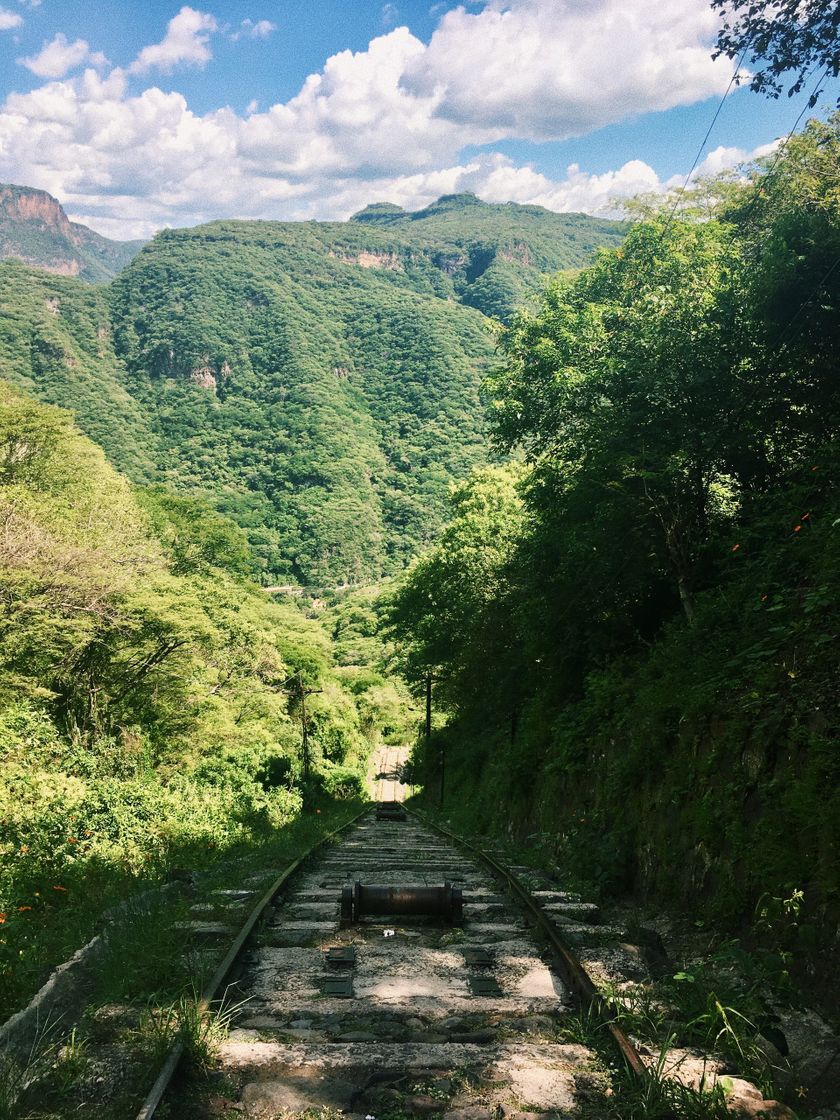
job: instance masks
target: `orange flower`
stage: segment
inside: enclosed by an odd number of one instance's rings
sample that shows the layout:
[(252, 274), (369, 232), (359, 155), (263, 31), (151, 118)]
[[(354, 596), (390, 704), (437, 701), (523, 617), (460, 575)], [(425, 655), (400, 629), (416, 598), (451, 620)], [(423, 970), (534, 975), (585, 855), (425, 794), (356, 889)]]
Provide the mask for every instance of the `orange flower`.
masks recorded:
[(77, 844), (78, 840), (72, 837), (68, 837), (67, 843), (71, 844)]
[(801, 531), (802, 527), (802, 524), (798, 524), (793, 528), (793, 532), (797, 533)]
[(0, 913), (0, 924), (2, 924), (6, 922), (7, 915), (4, 913)]
[(20, 849), (19, 849), (21, 854), (25, 854), (28, 853), (29, 849), (28, 845), (21, 845)]
[(731, 551), (734, 552), (740, 549), (741, 546), (740, 543), (737, 543), (732, 547)]
[(65, 892), (66, 894), (67, 888), (61, 885), (53, 885), (52, 889), (56, 891)]
[(17, 908), (19, 912), (30, 911), (33, 909), (32, 906), (26, 905), (22, 905)]

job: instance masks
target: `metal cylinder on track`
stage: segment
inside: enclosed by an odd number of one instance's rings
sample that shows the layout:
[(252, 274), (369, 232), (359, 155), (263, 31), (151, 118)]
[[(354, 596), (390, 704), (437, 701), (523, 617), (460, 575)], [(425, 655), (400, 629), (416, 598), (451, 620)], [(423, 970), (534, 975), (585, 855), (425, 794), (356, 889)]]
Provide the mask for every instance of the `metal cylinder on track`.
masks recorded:
[(404, 915), (440, 917), (452, 924), (461, 923), (463, 916), (463, 891), (447, 880), (443, 886), (377, 886), (365, 885), (358, 881), (351, 887), (345, 887), (342, 892), (341, 903), (342, 926), (370, 916)]

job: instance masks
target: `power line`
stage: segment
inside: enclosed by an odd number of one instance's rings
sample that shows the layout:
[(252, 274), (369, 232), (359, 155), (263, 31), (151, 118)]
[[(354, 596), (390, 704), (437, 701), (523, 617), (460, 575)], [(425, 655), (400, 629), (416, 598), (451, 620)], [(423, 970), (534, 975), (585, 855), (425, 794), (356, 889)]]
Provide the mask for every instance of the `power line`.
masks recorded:
[(744, 217), (745, 224), (758, 200), (762, 195), (790, 141), (805, 114), (814, 104), (820, 92), (820, 88), (828, 75), (829, 68), (827, 65), (819, 77), (811, 94), (803, 107), (800, 111), (791, 129), (776, 149), (773, 161), (761, 180), (757, 183), (755, 192)]
[(675, 200), (659, 239), (660, 245), (668, 230), (691, 178), (698, 165), (699, 161), (728, 96), (740, 72), (748, 48), (745, 46), (735, 68), (724, 93), (717, 106), (714, 114), (696, 154), (690, 169), (677, 193)]
[(820, 92), (820, 88), (828, 75), (829, 67), (826, 66), (819, 78), (815, 87), (796, 119), (793, 126), (782, 143), (777, 149), (774, 161), (769, 170), (768, 175), (772, 173), (782, 154), (787, 145), (806, 112), (814, 107), (816, 100)]
[[(726, 100), (739, 73), (748, 48), (744, 47), (737, 66), (719, 103), (690, 169), (677, 193), (672, 207), (657, 243), (657, 247), (662, 243), (672, 223), (681, 201)], [(773, 173), (787, 146), (806, 112), (815, 105), (815, 100), (819, 95), (823, 83), (828, 76), (829, 66), (826, 66), (820, 75), (815, 86), (788, 133), (776, 149), (773, 162), (758, 186), (745, 215), (746, 220)]]

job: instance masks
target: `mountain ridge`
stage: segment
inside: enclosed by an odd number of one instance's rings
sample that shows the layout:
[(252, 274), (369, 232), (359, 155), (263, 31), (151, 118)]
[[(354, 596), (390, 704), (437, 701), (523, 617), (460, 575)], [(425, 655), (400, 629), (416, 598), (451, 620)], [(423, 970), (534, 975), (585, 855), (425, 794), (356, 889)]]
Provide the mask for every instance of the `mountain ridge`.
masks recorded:
[(94, 286), (12, 262), (0, 265), (0, 375), (48, 403), (73, 407), (80, 427), (105, 449), (114, 464), (140, 484), (161, 482), (204, 499), (245, 529), (266, 583), (317, 586), (369, 582), (399, 570), (438, 534), (449, 487), (491, 456), (481, 385), (494, 357), (493, 320), (506, 320), (541, 289), (549, 273), (586, 264), (600, 245), (618, 244), (625, 227), (616, 223), (455, 196), (388, 226), (362, 222), (286, 222), (223, 220), (155, 235), (109, 285)]

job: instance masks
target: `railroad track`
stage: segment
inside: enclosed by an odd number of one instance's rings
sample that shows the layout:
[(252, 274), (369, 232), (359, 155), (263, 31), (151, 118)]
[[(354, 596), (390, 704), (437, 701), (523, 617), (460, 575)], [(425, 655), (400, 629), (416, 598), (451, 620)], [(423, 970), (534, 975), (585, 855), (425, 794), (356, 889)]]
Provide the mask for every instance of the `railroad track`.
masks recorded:
[[(532, 893), (539, 905), (529, 914), (495, 870), (415, 815), (370, 809), (306, 866), (284, 880), (267, 908), (270, 891), (250, 916), (255, 935), (240, 937), (243, 951), (233, 950), (215, 978), (219, 988), (236, 976), (235, 1001), (242, 1004), (235, 1025), (219, 1052), (226, 1094), (201, 1101), (181, 1099), (167, 1115), (272, 1117), (315, 1109), (339, 1110), (365, 1118), (391, 1114), (458, 1114), (450, 1120), (480, 1120), (501, 1116), (524, 1120), (532, 1113), (571, 1114), (580, 1084), (591, 1086), (594, 1055), (585, 1046), (564, 1040), (563, 1024), (588, 996), (544, 931), (534, 932), (540, 913), (572, 929), (591, 928), (597, 941), (597, 909), (546, 884)], [(385, 757), (380, 764), (379, 789), (400, 796), (399, 757)], [(137, 1120), (151, 1119), (178, 1058), (175, 1054)], [(393, 913), (394, 907), (425, 912)]]

